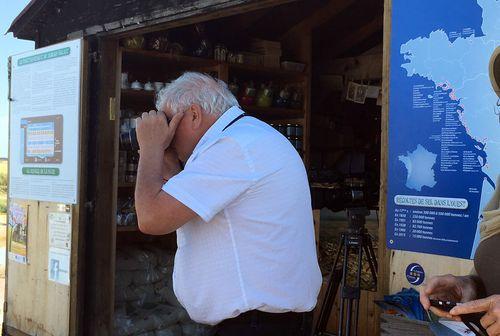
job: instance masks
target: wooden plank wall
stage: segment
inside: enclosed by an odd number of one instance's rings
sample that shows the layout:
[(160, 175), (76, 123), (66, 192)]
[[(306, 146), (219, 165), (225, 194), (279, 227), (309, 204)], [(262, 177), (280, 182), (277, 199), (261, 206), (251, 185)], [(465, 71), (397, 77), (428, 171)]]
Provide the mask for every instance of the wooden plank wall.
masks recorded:
[(326, 74), (335, 74), (342, 75), (349, 79), (356, 80), (374, 80), (382, 78), (383, 66), (383, 56), (382, 51), (371, 54), (363, 55), (355, 57), (336, 59), (325, 65), (324, 69)]
[[(47, 336), (64, 336), (69, 335), (70, 297), (70, 286), (59, 284), (48, 280), (48, 252), (49, 248), (48, 225), (47, 221), (49, 212), (61, 212), (61, 206), (55, 203), (32, 201), (12, 200), (10, 204), (14, 202), (28, 208), (28, 229), (27, 248), (28, 264), (22, 264), (8, 260), (6, 281), (7, 293), (7, 309), (5, 313), (4, 324), (30, 335)], [(63, 205), (63, 209), (67, 208)]]
[(407, 280), (406, 281), (405, 271), (408, 265), (412, 263), (418, 263), (424, 268), (426, 280), (433, 276), (446, 274), (463, 275), (469, 274), (473, 267), (473, 261), (462, 259), (442, 256), (403, 251), (391, 251), (390, 270), (390, 282), (389, 287), (390, 293), (395, 293), (401, 290), (402, 287), (412, 287), (418, 290), (422, 286), (411, 286)]

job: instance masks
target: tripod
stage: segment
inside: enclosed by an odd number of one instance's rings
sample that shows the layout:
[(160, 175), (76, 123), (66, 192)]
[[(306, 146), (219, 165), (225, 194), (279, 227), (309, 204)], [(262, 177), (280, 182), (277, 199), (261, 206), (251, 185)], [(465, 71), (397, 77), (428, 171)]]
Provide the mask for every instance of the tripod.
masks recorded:
[[(328, 284), (315, 331), (315, 336), (325, 336), (332, 335), (326, 332), (327, 325), (339, 286), (341, 286), (341, 301), (339, 315), (338, 336), (346, 336), (357, 335), (357, 331), (359, 315), (359, 303), (361, 287), (361, 275), (363, 259), (363, 252), (366, 256), (375, 287), (377, 282), (377, 270), (378, 266), (372, 243), (371, 237), (365, 227), (365, 218), (369, 213), (368, 208), (347, 208), (348, 220), (348, 230), (342, 233), (340, 245), (336, 255), (328, 281)], [(348, 261), (351, 253), (357, 253), (357, 266), (355, 282), (351, 285), (347, 279), (349, 272), (349, 268)], [(342, 266), (338, 265), (341, 253), (343, 256), (343, 261)], [(354, 311), (354, 325), (352, 319), (353, 309)], [(353, 328), (354, 332), (350, 332)]]

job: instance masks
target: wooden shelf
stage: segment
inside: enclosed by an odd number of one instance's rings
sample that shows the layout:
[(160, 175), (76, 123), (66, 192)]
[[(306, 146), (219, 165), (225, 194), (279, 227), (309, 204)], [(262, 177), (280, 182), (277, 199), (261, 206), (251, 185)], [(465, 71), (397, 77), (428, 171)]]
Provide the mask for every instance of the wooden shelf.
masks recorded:
[[(247, 106), (242, 106), (242, 109), (251, 115), (255, 116), (261, 119), (269, 120), (280, 119), (294, 119), (299, 120), (304, 117), (304, 111), (301, 109), (295, 109), (283, 108), (269, 107)], [(121, 91), (122, 99), (128, 101), (132, 100), (136, 102), (143, 101), (148, 101), (152, 100), (155, 96), (155, 92), (151, 91), (139, 90), (125, 89)], [(302, 123), (302, 121), (298, 123)]]
[(138, 90), (130, 89), (122, 89), (121, 92), (122, 97), (125, 96), (130, 97), (149, 98), (154, 98), (156, 94), (156, 92), (154, 91)]
[(288, 119), (274, 119), (268, 120), (272, 123), (276, 125), (279, 124), (298, 124), (302, 126), (304, 125), (305, 121), (305, 119), (303, 118), (292, 118)]
[(131, 183), (123, 182), (118, 184), (118, 188), (135, 188), (135, 183)]
[(278, 68), (265, 67), (261, 65), (254, 65), (222, 62), (211, 59), (182, 55), (171, 54), (162, 52), (138, 49), (122, 48), (122, 53), (125, 61), (134, 63), (135, 62), (143, 63), (146, 58), (154, 62), (159, 61), (163, 63), (169, 63), (180, 67), (199, 68), (205, 68), (219, 66), (226, 66), (230, 72), (261, 76), (272, 76), (272, 79), (280, 78), (285, 79), (291, 79), (303, 81), (307, 78), (308, 74), (307, 72), (301, 72), (286, 70)]
[(296, 109), (278, 108), (273, 107), (265, 108), (267, 107), (249, 106), (242, 106), (242, 109), (249, 114), (264, 120), (283, 119), (300, 119), (304, 117), (304, 111), (300, 109)]
[(139, 231), (138, 227), (136, 226), (117, 226), (117, 232), (132, 232)]
[(141, 109), (144, 111), (155, 108), (155, 98), (156, 92), (154, 91), (137, 90), (129, 89), (121, 89), (121, 108), (133, 108), (134, 110)]
[[(221, 62), (215, 60), (146, 50), (121, 48), (122, 62), (122, 71), (135, 75), (130, 78), (142, 81), (166, 81), (177, 77), (184, 71), (216, 72), (219, 78), (227, 82), (235, 78), (240, 82), (252, 80), (256, 82), (272, 82), (279, 87), (283, 85), (291, 86), (303, 91), (304, 105), (302, 109), (277, 108), (273, 107), (265, 108), (254, 106), (241, 106), (247, 113), (269, 123), (282, 124), (298, 124), (303, 126), (304, 148), (303, 157), (307, 167), (309, 159), (309, 127), (308, 123), (310, 111), (310, 67), (306, 64), (306, 70), (302, 72), (293, 71), (256, 65)], [(156, 92), (152, 91), (126, 89), (121, 91), (121, 108), (129, 108), (135, 111), (141, 111), (154, 108)], [(118, 186), (124, 194), (134, 188), (127, 184)]]
[(182, 67), (210, 67), (215, 66), (220, 63), (212, 59), (208, 59), (197, 57), (173, 54), (155, 51), (146, 50), (138, 49), (122, 48), (122, 53), (125, 61), (129, 61), (132, 62), (137, 61), (143, 63), (146, 58), (153, 61), (159, 61), (163, 63), (167, 62)]
[(281, 79), (300, 81), (305, 81), (309, 75), (305, 72), (298, 72), (286, 70), (279, 68), (274, 68), (266, 67), (259, 65), (238, 64), (230, 63), (226, 65), (228, 65), (230, 76), (240, 74), (246, 75), (247, 77), (251, 76), (258, 77), (269, 77), (270, 80)]

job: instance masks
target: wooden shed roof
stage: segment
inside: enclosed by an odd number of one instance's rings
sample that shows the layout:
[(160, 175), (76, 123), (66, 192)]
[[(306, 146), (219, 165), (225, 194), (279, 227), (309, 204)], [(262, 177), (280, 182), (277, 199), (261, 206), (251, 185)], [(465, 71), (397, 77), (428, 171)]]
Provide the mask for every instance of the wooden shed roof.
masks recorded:
[[(176, 20), (188, 19), (197, 16), (210, 15), (212, 19), (219, 19), (212, 26), (221, 33), (228, 31), (226, 27), (231, 26), (230, 32), (234, 33), (246, 30), (251, 31), (254, 36), (279, 40), (291, 29), (307, 27), (314, 32), (314, 46), (322, 51), (322, 59), (330, 59), (358, 54), (382, 42), (383, 0), (377, 0), (88, 0), (84, 1), (74, 0), (32, 0), (12, 23), (9, 29), (17, 38), (34, 40), (39, 47), (65, 40), (69, 37), (85, 36), (103, 33), (125, 32), (152, 25), (162, 26)], [(236, 20), (229, 16), (236, 13), (242, 14)], [(247, 9), (242, 13), (242, 7)]]
[(181, 0), (89, 0), (85, 1), (69, 0), (32, 0), (15, 19), (8, 30), (18, 38), (36, 41), (38, 45), (43, 45), (66, 39), (68, 35), (80, 33), (84, 35), (89, 35), (121, 29), (136, 28), (141, 25), (158, 24), (182, 18), (218, 11), (224, 13), (234, 7), (245, 5), (250, 6), (254, 5), (262, 8), (282, 3), (292, 2), (297, 0)]

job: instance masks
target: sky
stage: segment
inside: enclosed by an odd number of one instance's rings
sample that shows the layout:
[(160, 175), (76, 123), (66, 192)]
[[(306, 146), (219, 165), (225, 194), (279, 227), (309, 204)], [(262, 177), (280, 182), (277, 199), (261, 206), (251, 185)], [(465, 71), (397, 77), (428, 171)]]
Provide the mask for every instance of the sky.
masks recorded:
[(2, 2), (3, 9), (0, 12), (0, 158), (4, 158), (8, 156), (8, 119), (9, 107), (7, 98), (8, 92), (8, 78), (7, 65), (9, 56), (17, 54), (34, 49), (34, 42), (14, 38), (12, 33), (5, 34), (15, 18), (29, 2), (29, 0), (11, 0)]

